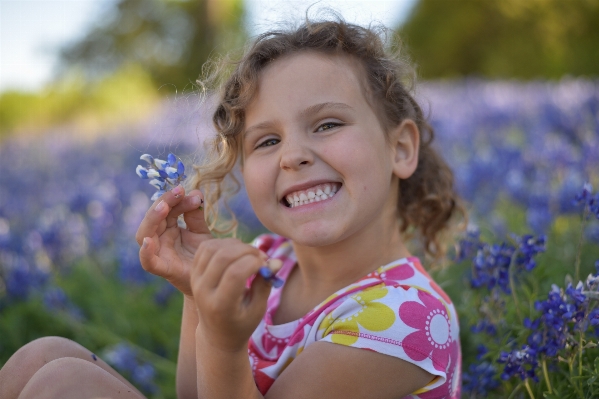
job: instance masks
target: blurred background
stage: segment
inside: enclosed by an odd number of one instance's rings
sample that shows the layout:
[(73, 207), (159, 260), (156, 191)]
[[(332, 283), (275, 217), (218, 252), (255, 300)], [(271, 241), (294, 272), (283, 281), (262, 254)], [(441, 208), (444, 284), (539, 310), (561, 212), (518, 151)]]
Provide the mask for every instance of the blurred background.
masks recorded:
[[(202, 156), (204, 139), (213, 133), (209, 105), (197, 94), (195, 84), (205, 61), (241, 49), (247, 40), (261, 32), (301, 20), (308, 9), (311, 16), (324, 16), (322, 9), (333, 9), (348, 21), (364, 25), (377, 21), (393, 29), (416, 65), (420, 83), (415, 94), (426, 109), (437, 132), (437, 145), (456, 173), (456, 184), (471, 213), (470, 221), (487, 239), (502, 240), (512, 234), (549, 235), (548, 255), (556, 265), (549, 274), (563, 280), (579, 248), (576, 231), (583, 230), (582, 270), (591, 270), (599, 254), (599, 227), (596, 220), (582, 225), (579, 206), (573, 200), (587, 181), (599, 187), (599, 0), (417, 0), (309, 1), (289, 0), (0, 0), (0, 303), (0, 366), (22, 345), (45, 334), (71, 337), (104, 357), (152, 398), (174, 398), (174, 378), (181, 300), (171, 287), (141, 270), (133, 237), (154, 190), (133, 173), (145, 152), (164, 159), (172, 151), (189, 167)], [(248, 206), (243, 190), (231, 203), (241, 222), (240, 235), (247, 241), (264, 230)], [(458, 290), (463, 281), (459, 273), (441, 284), (449, 291)]]

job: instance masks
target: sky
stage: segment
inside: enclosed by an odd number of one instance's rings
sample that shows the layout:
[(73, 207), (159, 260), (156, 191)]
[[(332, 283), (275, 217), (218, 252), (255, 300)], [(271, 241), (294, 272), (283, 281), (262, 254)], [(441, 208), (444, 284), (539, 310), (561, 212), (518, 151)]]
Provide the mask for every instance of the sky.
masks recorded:
[[(110, 7), (114, 0), (0, 0), (0, 92), (10, 89), (29, 91), (39, 90), (52, 78), (56, 65), (56, 52), (61, 46), (82, 36), (106, 7)], [(415, 0), (245, 0), (248, 17), (246, 23), (251, 34), (257, 34), (270, 28), (278, 21), (303, 17), (306, 9), (314, 3), (314, 8), (328, 7), (337, 11), (349, 22), (365, 25), (372, 21), (380, 22), (389, 27), (394, 27), (405, 19)]]

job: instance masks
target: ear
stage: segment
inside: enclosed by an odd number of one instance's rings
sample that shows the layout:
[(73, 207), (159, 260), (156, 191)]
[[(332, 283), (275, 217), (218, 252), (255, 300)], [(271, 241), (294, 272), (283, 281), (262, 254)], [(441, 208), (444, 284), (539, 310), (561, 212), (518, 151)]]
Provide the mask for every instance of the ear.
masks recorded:
[(390, 138), (392, 150), (392, 161), (394, 174), (401, 179), (408, 179), (414, 172), (418, 164), (418, 160), (420, 140), (420, 132), (415, 122), (410, 119), (405, 119), (395, 128), (390, 133)]

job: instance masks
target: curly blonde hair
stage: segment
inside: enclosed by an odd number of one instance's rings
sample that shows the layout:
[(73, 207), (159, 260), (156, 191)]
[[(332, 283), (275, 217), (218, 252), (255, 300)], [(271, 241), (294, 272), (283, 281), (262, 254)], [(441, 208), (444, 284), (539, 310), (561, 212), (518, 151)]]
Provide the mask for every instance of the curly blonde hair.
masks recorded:
[(346, 22), (339, 18), (332, 21), (307, 21), (295, 29), (270, 31), (259, 35), (238, 62), (220, 61), (205, 81), (216, 81), (226, 73), (230, 73), (227, 79), (221, 80), (218, 102), (213, 117), (213, 123), (218, 133), (210, 142), (206, 162), (194, 167), (197, 172), (190, 183), (195, 188), (201, 188), (205, 194), (207, 218), (211, 228), (221, 233), (233, 231), (237, 227), (234, 215), (227, 226), (217, 225), (219, 201), (225, 192), (225, 176), (233, 177), (232, 192), (239, 188), (239, 184), (231, 172), (240, 159), (246, 108), (251, 102), (257, 90), (262, 70), (270, 63), (283, 57), (305, 51), (348, 56), (360, 64), (366, 78), (365, 90), (381, 121), (387, 128), (398, 125), (406, 118), (412, 119), (418, 127), (421, 134), (418, 165), (412, 177), (400, 181), (398, 209), (401, 233), (410, 237), (415, 234), (421, 237), (424, 253), (436, 259), (443, 257), (446, 248), (444, 236), (456, 223), (451, 222), (461, 215), (463, 220), (467, 216), (454, 189), (453, 173), (445, 162), (431, 146), (434, 136), (434, 129), (428, 124), (421, 108), (410, 93), (414, 89), (415, 74), (406, 57), (400, 54), (400, 45), (396, 40), (387, 51), (385, 47), (387, 29), (383, 27), (363, 27)]

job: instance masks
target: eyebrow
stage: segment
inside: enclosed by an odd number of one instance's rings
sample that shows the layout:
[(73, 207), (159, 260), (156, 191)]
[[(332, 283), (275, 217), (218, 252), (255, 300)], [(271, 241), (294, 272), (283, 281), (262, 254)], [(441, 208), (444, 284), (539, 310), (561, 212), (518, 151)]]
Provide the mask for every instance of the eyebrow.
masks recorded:
[[(334, 102), (325, 102), (310, 106), (300, 112), (300, 116), (304, 117), (306, 116), (313, 115), (325, 109), (337, 109), (354, 110), (352, 107), (344, 103)], [(272, 121), (266, 121), (257, 124), (245, 130), (244, 137), (250, 132), (254, 130), (258, 130), (271, 127), (276, 124)]]

